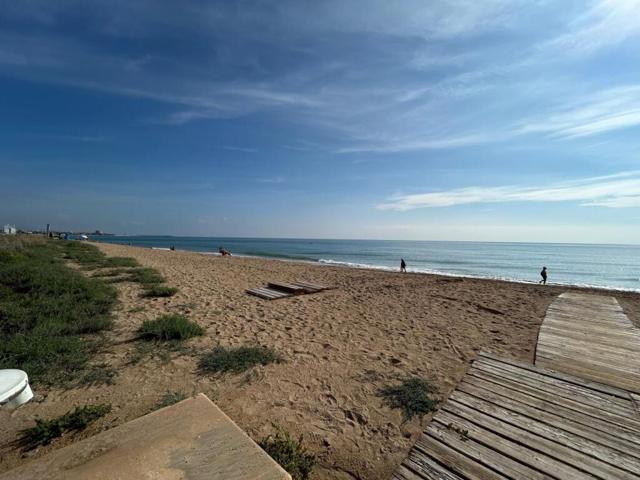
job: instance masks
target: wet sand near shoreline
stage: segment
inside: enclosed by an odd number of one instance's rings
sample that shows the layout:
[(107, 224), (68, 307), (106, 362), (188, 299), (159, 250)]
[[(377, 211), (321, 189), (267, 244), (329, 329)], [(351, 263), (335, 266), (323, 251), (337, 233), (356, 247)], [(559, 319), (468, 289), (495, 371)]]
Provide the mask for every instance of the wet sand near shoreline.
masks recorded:
[[(87, 403), (110, 403), (113, 411), (101, 422), (73, 438), (63, 438), (31, 454), (35, 457), (75, 440), (149, 413), (167, 391), (203, 392), (256, 441), (272, 432), (272, 422), (284, 427), (296, 436), (303, 433), (305, 444), (320, 458), (314, 479), (387, 479), (406, 455), (430, 417), (404, 422), (400, 411), (390, 409), (378, 395), (379, 389), (413, 374), (433, 379), (442, 399), (451, 392), (478, 351), (486, 350), (519, 360), (532, 362), (538, 330), (546, 309), (555, 296), (571, 288), (421, 274), (409, 274), (250, 258), (226, 257), (105, 244), (97, 244), (109, 256), (132, 256), (145, 266), (157, 268), (179, 292), (171, 298), (140, 299), (140, 286), (128, 283), (117, 284), (121, 300), (107, 346), (97, 356), (93, 363), (104, 363), (119, 371), (114, 384), (66, 390), (36, 391), (37, 400), (12, 413), (0, 412), (0, 434), (3, 444), (15, 438), (18, 429), (30, 426), (35, 415), (48, 418)], [(136, 331), (143, 321), (165, 313), (184, 313), (207, 330), (205, 336), (190, 340), (183, 349), (131, 363), (136, 354)], [(245, 374), (210, 377), (197, 372), (198, 357), (217, 345), (236, 346), (258, 344), (272, 347), (282, 355), (285, 362), (256, 368)], [(268, 302), (246, 294), (245, 289), (264, 285), (269, 281), (290, 281), (303, 280), (335, 286), (334, 290)], [(636, 325), (640, 311), (640, 294), (599, 292), (616, 296)], [(29, 460), (14, 451), (3, 451), (0, 472)]]

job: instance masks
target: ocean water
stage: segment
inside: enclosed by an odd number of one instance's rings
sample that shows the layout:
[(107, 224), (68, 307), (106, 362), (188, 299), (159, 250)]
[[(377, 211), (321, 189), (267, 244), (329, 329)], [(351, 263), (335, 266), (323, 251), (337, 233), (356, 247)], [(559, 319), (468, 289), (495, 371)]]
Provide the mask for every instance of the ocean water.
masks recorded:
[(235, 255), (263, 257), (315, 262), (320, 264), (339, 265), (357, 268), (371, 268), (387, 270), (398, 270), (401, 257), (405, 259), (408, 272), (436, 273), (449, 275), (490, 278), (524, 282), (538, 282), (541, 266), (547, 266), (549, 274), (549, 283), (586, 286), (635, 291), (640, 292), (640, 245), (610, 245), (476, 242), (420, 241), (344, 240), (230, 238), (152, 236), (102, 236), (91, 238), (97, 241), (158, 248), (168, 248), (173, 245), (176, 249), (210, 253), (216, 252), (221, 245)]

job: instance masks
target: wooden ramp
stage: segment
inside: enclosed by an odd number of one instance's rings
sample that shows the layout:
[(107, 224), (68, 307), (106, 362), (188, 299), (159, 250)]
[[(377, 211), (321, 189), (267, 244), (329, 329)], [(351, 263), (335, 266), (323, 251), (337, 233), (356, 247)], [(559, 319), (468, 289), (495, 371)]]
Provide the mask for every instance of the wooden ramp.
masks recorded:
[(291, 480), (290, 476), (204, 395), (200, 394), (196, 397), (162, 409), (61, 449), (53, 451), (43, 457), (0, 475), (0, 480), (136, 480), (140, 479), (167, 480)]
[(313, 283), (305, 281), (297, 281), (292, 283), (280, 282), (269, 282), (267, 287), (260, 287), (247, 290), (247, 293), (268, 300), (272, 300), (289, 297), (291, 296), (315, 293), (325, 290), (331, 289), (333, 287)]
[(394, 474), (393, 480), (495, 480), (552, 479), (560, 480), (597, 479), (640, 479), (640, 417), (636, 413), (629, 393), (620, 389), (543, 368), (502, 359), (482, 353), (472, 365), (459, 385), (439, 410), (406, 459)]
[(579, 293), (562, 293), (550, 306), (540, 329), (536, 351), (535, 365), (537, 365), (625, 389), (640, 395), (640, 329), (633, 326), (614, 297)]

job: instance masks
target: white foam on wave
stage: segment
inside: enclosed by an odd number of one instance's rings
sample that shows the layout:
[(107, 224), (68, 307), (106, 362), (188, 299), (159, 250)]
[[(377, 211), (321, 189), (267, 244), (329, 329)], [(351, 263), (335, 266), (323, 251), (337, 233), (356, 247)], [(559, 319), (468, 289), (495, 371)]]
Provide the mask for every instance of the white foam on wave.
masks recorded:
[[(504, 276), (473, 274), (460, 274), (425, 268), (407, 268), (408, 273), (430, 274), (449, 277), (478, 279), (495, 280), (525, 284), (538, 284), (538, 281), (520, 279)], [(400, 268), (394, 267), (350, 262), (327, 259), (319, 259), (318, 263), (330, 266), (338, 266), (350, 268), (370, 269), (397, 272)], [(595, 289), (610, 291), (615, 291), (640, 293), (640, 288), (615, 287), (584, 283), (553, 282), (549, 282), (548, 285), (564, 286), (571, 287)]]

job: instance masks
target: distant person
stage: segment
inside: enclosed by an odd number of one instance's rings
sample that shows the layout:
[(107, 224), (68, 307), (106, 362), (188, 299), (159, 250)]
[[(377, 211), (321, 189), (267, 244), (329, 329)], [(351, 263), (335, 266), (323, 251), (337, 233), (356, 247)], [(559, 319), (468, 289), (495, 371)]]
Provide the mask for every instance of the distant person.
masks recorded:
[(173, 245), (171, 245), (170, 248), (171, 251), (175, 251), (175, 246)]
[(542, 278), (539, 283), (546, 285), (547, 281), (547, 267), (545, 266), (543, 266), (542, 270), (540, 273), (540, 274)]
[(219, 246), (219, 252), (221, 256), (231, 256), (230, 252), (225, 249), (221, 246), (220, 248)]
[(400, 269), (400, 270), (402, 273), (406, 273), (406, 264), (403, 258), (401, 258)]

